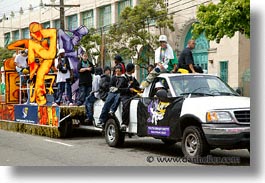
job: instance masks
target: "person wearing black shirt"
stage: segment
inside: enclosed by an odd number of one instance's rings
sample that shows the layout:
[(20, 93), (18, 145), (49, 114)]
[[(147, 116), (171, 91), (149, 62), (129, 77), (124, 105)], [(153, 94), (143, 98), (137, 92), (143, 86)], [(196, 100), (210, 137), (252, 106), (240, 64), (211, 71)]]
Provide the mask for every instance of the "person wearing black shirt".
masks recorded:
[(199, 66), (195, 66), (194, 63), (194, 59), (192, 53), (192, 49), (196, 48), (195, 47), (195, 40), (189, 40), (188, 43), (187, 47), (182, 51), (179, 57), (179, 61), (178, 68), (180, 68), (185, 69), (189, 71), (189, 73), (203, 73), (202, 68)]
[(83, 102), (84, 104), (86, 98), (90, 93), (92, 89), (92, 74), (94, 74), (94, 68), (93, 64), (89, 61), (88, 62), (88, 57), (87, 53), (85, 53), (82, 55), (82, 59), (78, 64), (77, 68), (79, 72), (79, 97), (77, 103), (78, 106), (83, 105)]
[(108, 118), (108, 114), (114, 116), (115, 113), (120, 103), (120, 96), (119, 89), (122, 78), (123, 80), (124, 75), (122, 75), (122, 69), (119, 65), (115, 67), (115, 71), (116, 75), (112, 76), (110, 84), (110, 88), (105, 102), (100, 115), (99, 120), (98, 126), (103, 126)]
[(129, 124), (130, 107), (130, 103), (134, 96), (136, 96), (137, 92), (136, 94), (135, 90), (140, 90), (140, 85), (136, 78), (131, 75), (135, 72), (135, 65), (131, 63), (128, 63), (126, 66), (126, 72), (124, 75), (124, 76), (119, 85), (120, 99), (123, 105), (122, 106), (122, 119), (121, 130), (125, 132)]

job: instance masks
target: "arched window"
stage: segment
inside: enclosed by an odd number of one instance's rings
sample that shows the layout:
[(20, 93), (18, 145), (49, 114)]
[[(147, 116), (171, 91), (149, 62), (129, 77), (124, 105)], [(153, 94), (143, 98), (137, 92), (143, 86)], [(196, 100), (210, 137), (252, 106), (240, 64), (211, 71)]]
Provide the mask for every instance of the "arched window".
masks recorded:
[[(203, 32), (196, 40), (196, 45), (194, 49), (192, 50), (194, 59), (194, 64), (197, 65), (201, 66), (203, 70), (208, 70), (208, 55), (209, 43), (204, 34)], [(183, 50), (187, 45), (188, 41), (192, 38), (192, 33), (191, 33), (193, 28), (191, 27), (189, 31), (188, 31), (186, 35)]]

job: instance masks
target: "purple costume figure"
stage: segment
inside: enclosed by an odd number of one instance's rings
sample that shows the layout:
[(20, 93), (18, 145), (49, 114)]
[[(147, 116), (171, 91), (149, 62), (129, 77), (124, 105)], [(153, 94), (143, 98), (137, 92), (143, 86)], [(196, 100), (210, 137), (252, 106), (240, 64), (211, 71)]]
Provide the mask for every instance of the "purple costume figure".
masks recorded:
[(83, 53), (84, 53), (84, 51), (81, 46), (79, 46), (77, 51), (73, 48), (78, 45), (83, 36), (85, 36), (89, 31), (87, 27), (83, 25), (81, 25), (81, 26), (74, 30), (70, 30), (69, 32), (70, 32), (74, 35), (70, 36), (61, 29), (58, 30), (57, 35), (58, 39), (59, 49), (63, 48), (65, 51), (65, 56), (68, 57), (69, 61), (71, 61), (72, 64), (74, 68), (74, 73), (77, 74), (78, 74), (77, 67), (78, 61), (79, 63), (78, 56)]
[(89, 31), (87, 27), (83, 25), (81, 25), (81, 26), (74, 30), (70, 30), (68, 31), (72, 33), (72, 36), (71, 36), (66, 33), (61, 29), (60, 28), (57, 32), (57, 36), (59, 49), (63, 48), (65, 51), (65, 55), (72, 64), (73, 66), (73, 70), (75, 81), (72, 85), (72, 93), (76, 95), (76, 91), (78, 90), (78, 83), (79, 83), (77, 66), (79, 62), (78, 57), (80, 55), (84, 53), (84, 51), (80, 45), (77, 50), (74, 49), (79, 43), (83, 36), (85, 36)]

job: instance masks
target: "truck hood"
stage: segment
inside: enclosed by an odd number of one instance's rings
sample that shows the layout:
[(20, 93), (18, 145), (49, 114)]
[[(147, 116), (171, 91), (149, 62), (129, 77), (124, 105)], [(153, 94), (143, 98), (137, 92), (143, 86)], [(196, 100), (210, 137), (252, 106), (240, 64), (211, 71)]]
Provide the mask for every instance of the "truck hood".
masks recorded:
[(208, 97), (202, 97), (186, 98), (183, 103), (181, 114), (181, 116), (187, 114), (191, 114), (196, 116), (200, 118), (202, 122), (205, 122), (206, 112), (210, 110), (220, 110), (235, 109), (239, 109), (246, 108), (250, 110), (250, 98), (248, 97), (234, 96), (212, 96)]

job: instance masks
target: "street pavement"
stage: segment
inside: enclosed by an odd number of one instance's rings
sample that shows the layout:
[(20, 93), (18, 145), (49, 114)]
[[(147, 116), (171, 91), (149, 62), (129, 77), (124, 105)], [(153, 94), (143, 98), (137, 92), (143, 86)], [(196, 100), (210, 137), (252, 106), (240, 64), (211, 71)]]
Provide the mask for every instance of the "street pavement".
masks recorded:
[[(183, 156), (181, 151), (180, 142), (172, 146), (165, 145), (159, 140), (147, 137), (143, 138), (136, 137), (126, 138), (124, 146), (120, 148), (112, 148), (107, 145), (104, 138), (100, 132), (77, 129), (79, 130), (74, 130), (73, 137), (66, 139), (55, 139), (41, 136), (37, 136), (2, 130), (0, 130), (0, 166), (82, 166), (207, 166), (211, 165), (238, 166), (250, 166), (250, 156), (247, 150), (223, 150), (217, 149), (211, 151), (210, 158), (217, 157), (222, 160), (220, 163), (206, 163), (199, 164), (189, 163)], [(235, 158), (240, 161), (230, 163), (231, 159), (234, 160)]]

